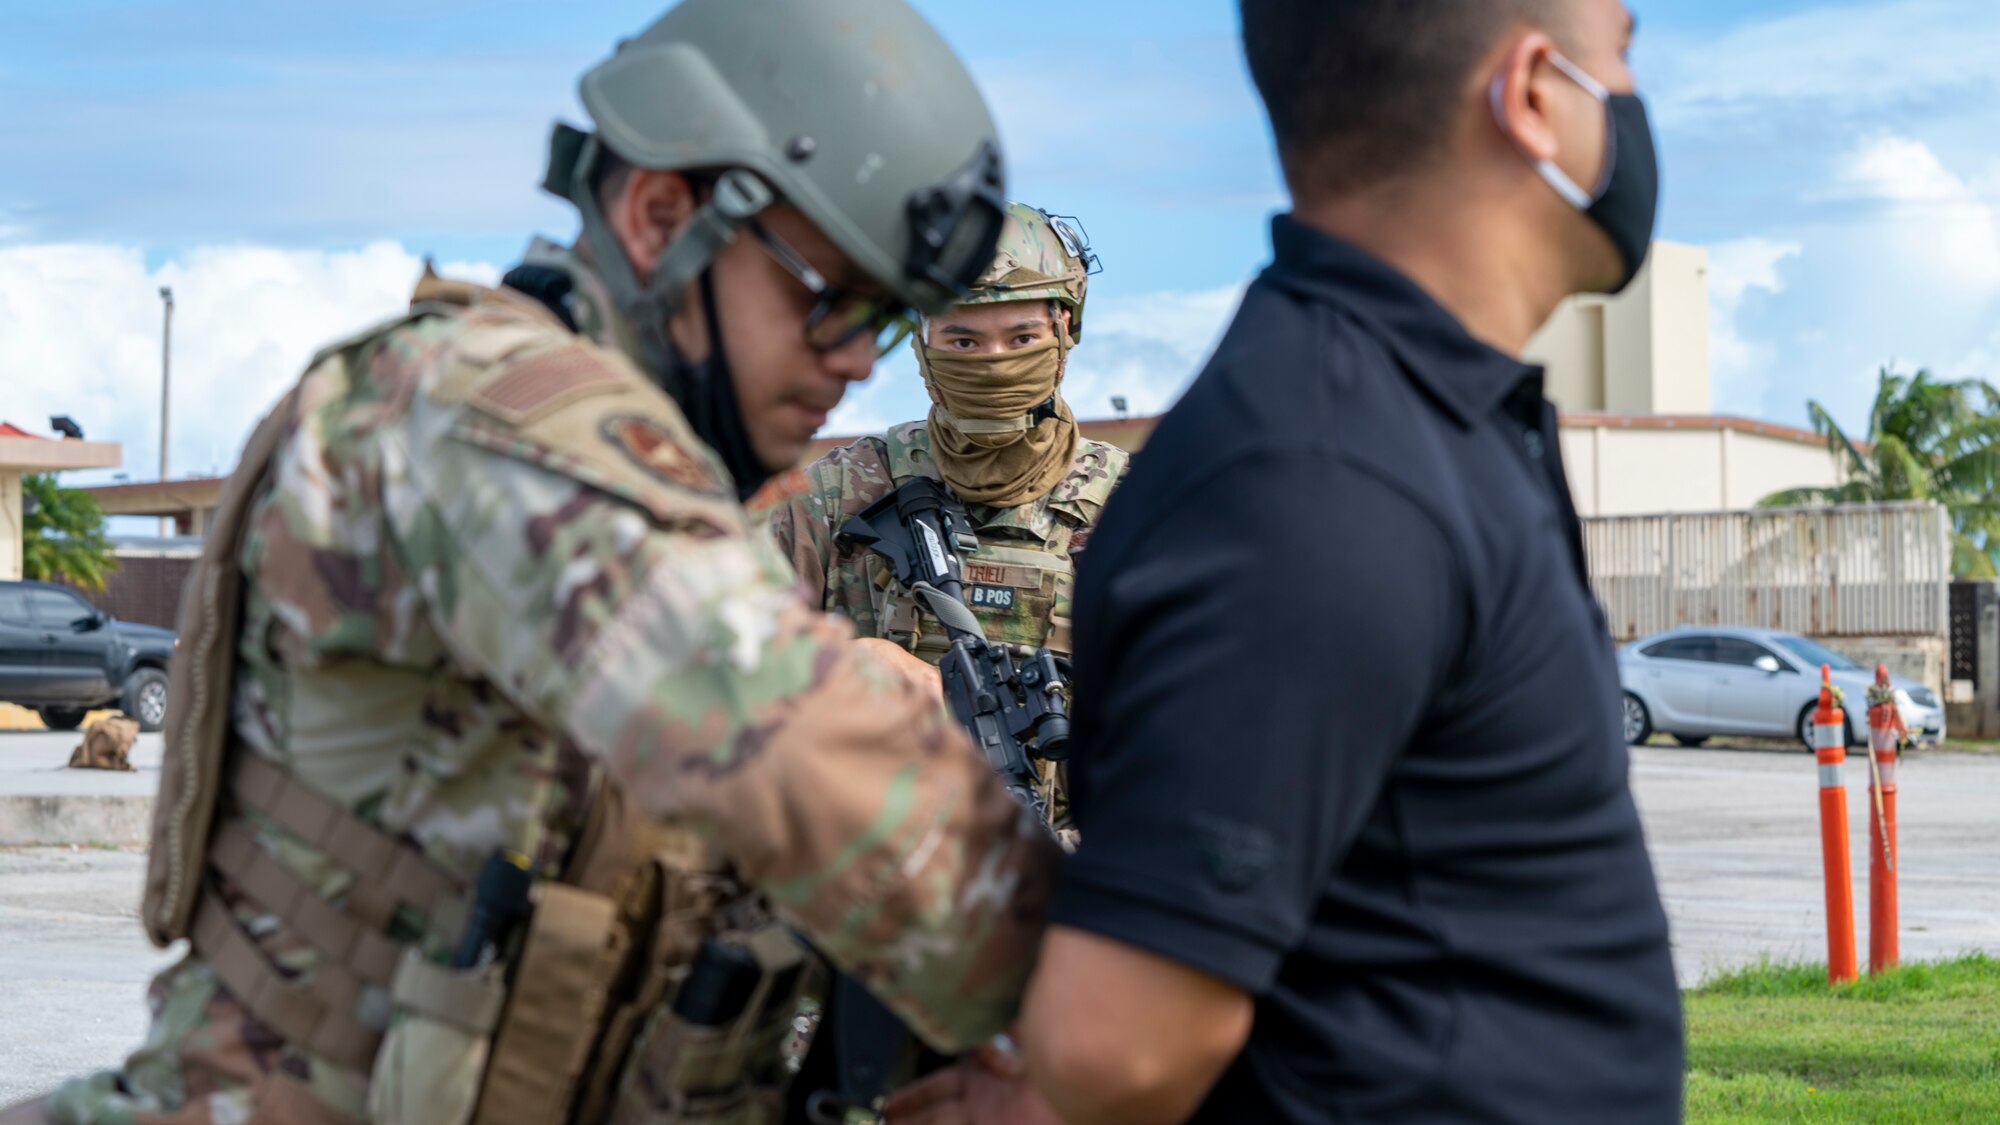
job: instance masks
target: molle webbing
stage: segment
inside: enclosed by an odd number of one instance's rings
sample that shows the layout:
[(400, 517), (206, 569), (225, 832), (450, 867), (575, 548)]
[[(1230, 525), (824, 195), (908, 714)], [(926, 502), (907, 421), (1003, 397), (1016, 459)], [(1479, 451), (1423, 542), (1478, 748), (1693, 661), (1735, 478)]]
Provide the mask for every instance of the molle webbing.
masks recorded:
[(366, 1073), (372, 1064), (382, 1035), (355, 1018), (363, 992), (352, 975), (323, 964), (308, 982), (294, 981), (274, 968), (256, 942), (243, 932), (227, 907), (213, 895), (203, 895), (197, 907), (189, 937), (195, 952), (210, 965), (222, 985), (251, 1018), (291, 1044), (349, 1070)]
[(358, 877), (344, 908), (375, 929), (386, 930), (399, 904), (426, 916), (455, 898), (464, 889), (464, 881), (432, 863), (417, 849), (395, 839), (246, 749), (240, 747), (229, 758), (230, 789), (240, 808), (267, 816), (274, 824)]
[(213, 967), (219, 980), (250, 1016), (298, 1047), (356, 1072), (369, 1070), (379, 1043), (406, 949), (385, 935), (398, 907), (410, 908), (455, 931), (462, 883), (409, 846), (400, 843), (239, 745), (228, 757), (229, 787), (239, 812), (256, 813), (358, 877), (345, 905), (330, 903), (260, 847), (244, 819), (223, 819), (209, 844), (208, 860), (214, 871), (245, 896), (256, 911), (280, 919), (286, 933), (306, 942), (321, 956), (308, 982), (296, 981), (281, 973), (239, 925), (221, 897), (205, 892), (197, 906), (190, 937), (197, 953)]

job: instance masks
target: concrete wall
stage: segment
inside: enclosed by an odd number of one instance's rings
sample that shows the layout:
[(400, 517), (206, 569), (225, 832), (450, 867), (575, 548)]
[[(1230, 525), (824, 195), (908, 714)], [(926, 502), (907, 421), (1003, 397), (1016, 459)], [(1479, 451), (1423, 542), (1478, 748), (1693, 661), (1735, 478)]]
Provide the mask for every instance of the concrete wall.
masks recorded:
[(0, 471), (0, 580), (19, 580), (23, 574), (24, 520), (22, 502), (22, 477), (16, 473)]
[(1723, 508), (1734, 509), (1754, 507), (1763, 497), (1785, 489), (1801, 487), (1833, 487), (1842, 481), (1839, 464), (1825, 446), (1732, 431), (1723, 431), (1721, 435), (1727, 474)]
[(1945, 673), (1948, 666), (1948, 641), (1942, 637), (1817, 637), (1819, 642), (1844, 654), (1871, 670), (1878, 664), (1886, 665), (1891, 674), (1913, 680), (1930, 688), (1942, 702), (1946, 697)]
[(1545, 394), (1565, 411), (1607, 412), (1605, 401), (1605, 311), (1602, 299), (1584, 298), (1565, 303), (1530, 343), (1526, 357), (1545, 366)]
[(1788, 488), (1837, 484), (1839, 468), (1825, 447), (1795, 437), (1733, 428), (1733, 419), (1695, 418), (1678, 427), (1601, 425), (1586, 419), (1565, 419), (1561, 432), (1562, 450), (1573, 496), (1581, 516), (1598, 516), (1738, 510), (1754, 507), (1762, 497)]
[(1525, 357), (1546, 367), (1546, 392), (1562, 411), (1638, 414), (1707, 414), (1711, 408), (1708, 325), (1707, 254), (1704, 248), (1656, 241), (1647, 266), (1626, 292), (1616, 297), (1584, 296), (1565, 302), (1524, 350)]

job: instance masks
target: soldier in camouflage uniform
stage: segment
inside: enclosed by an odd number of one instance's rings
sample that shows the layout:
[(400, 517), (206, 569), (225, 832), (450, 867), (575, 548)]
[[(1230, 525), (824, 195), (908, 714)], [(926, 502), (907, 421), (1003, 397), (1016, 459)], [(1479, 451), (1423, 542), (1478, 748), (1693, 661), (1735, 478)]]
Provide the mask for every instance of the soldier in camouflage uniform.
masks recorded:
[[(968, 298), (947, 313), (926, 318), (913, 345), (933, 408), (927, 420), (897, 425), (882, 437), (867, 436), (826, 455), (804, 470), (805, 485), (772, 512), (772, 532), (819, 604), (850, 619), (862, 635), (894, 640), (935, 665), (949, 648), (944, 631), (899, 583), (882, 557), (837, 537), (845, 522), (914, 476), (941, 479), (966, 504), (979, 546), (964, 558), (966, 597), (990, 639), (1030, 649), (1045, 645), (1063, 657), (1069, 654), (1074, 558), (1084, 549), (1091, 527), (1130, 461), (1126, 452), (1082, 436), (1059, 390), (1069, 351), (1080, 339), (1088, 279), (1098, 263), (1074, 223), (1020, 203), (1011, 203), (995, 258)], [(1059, 809), (1058, 793), (1048, 792), (1052, 812)]]
[[(987, 772), (935, 699), (855, 643), (849, 625), (800, 600), (787, 562), (747, 523), (739, 499), (796, 457), (848, 382), (864, 377), (902, 308), (947, 309), (988, 261), (1004, 206), (998, 152), (986, 107), (953, 54), (901, 0), (688, 0), (583, 79), (595, 134), (557, 127), (548, 185), (584, 213), (579, 246), (536, 245), (499, 290), (424, 278), (408, 314), (324, 351), (252, 441), (183, 614), (184, 640), (216, 619), (241, 621), (220, 640), (223, 691), (178, 670), (144, 920), (156, 941), (191, 936), (193, 951), (153, 982), (148, 1040), (120, 1070), (81, 1078), (0, 1120), (115, 1123), (457, 1121), (422, 1092), (477, 1094), (495, 1011), (447, 997), (430, 1023), (405, 978), (492, 985), (505, 963), (449, 977), (465, 913), (446, 910), (500, 856), (530, 871), (537, 919), (592, 884), (576, 867), (614, 807), (705, 856), (697, 899), (798, 929), (940, 1049), (957, 1050), (998, 1032), (1015, 1012), (1056, 851)], [(737, 1103), (704, 1117), (634, 1050), (623, 1066), (592, 1036), (541, 1050), (617, 1079), (595, 1120), (766, 1121)], [(671, 872), (648, 884), (661, 928), (600, 941), (600, 953), (664, 958), (712, 930), (709, 905), (682, 917)], [(584, 1105), (530, 1086), (545, 1110), (482, 1097), (476, 1120), (569, 1120)], [(628, 867), (603, 900), (624, 912), (644, 865)], [(209, 821), (182, 816), (219, 784), (229, 792)], [(560, 996), (570, 1008), (603, 1002), (602, 991)], [(208, 729), (224, 765), (199, 765)], [(532, 937), (498, 955), (536, 955)], [(630, 1013), (657, 1031), (659, 1009)]]

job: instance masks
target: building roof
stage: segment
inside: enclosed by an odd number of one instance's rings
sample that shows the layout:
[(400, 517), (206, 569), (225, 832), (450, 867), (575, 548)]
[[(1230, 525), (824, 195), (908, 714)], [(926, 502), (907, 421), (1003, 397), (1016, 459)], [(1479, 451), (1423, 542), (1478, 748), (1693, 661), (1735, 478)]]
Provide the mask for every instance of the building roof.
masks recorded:
[[(1589, 413), (1562, 413), (1559, 424), (1571, 428), (1604, 428), (1661, 430), (1732, 431), (1799, 443), (1824, 448), (1827, 438), (1810, 430), (1728, 415), (1664, 415)], [(1865, 443), (1856, 443), (1865, 451), (1872, 447)]]
[(0, 420), (0, 472), (31, 473), (80, 469), (117, 467), (123, 459), (119, 443), (49, 438)]
[(169, 516), (212, 508), (218, 504), (225, 477), (192, 477), (174, 480), (135, 482), (91, 486), (83, 490), (93, 495), (105, 515), (130, 516)]

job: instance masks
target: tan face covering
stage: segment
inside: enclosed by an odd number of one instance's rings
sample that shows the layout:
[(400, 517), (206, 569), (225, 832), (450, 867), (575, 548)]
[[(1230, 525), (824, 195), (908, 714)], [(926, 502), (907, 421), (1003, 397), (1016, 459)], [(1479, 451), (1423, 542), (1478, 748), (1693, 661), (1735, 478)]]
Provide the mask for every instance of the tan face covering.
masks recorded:
[[(935, 406), (928, 417), (932, 452), (947, 483), (964, 501), (1002, 507), (1022, 505), (1041, 497), (1065, 475), (1075, 455), (1076, 427), (1072, 413), (1057, 393), (1065, 367), (1069, 343), (1066, 330), (1058, 327), (1059, 337), (1022, 350), (993, 354), (964, 354), (917, 345), (919, 366)], [(1055, 396), (1055, 417), (1032, 423), (1029, 414)]]

